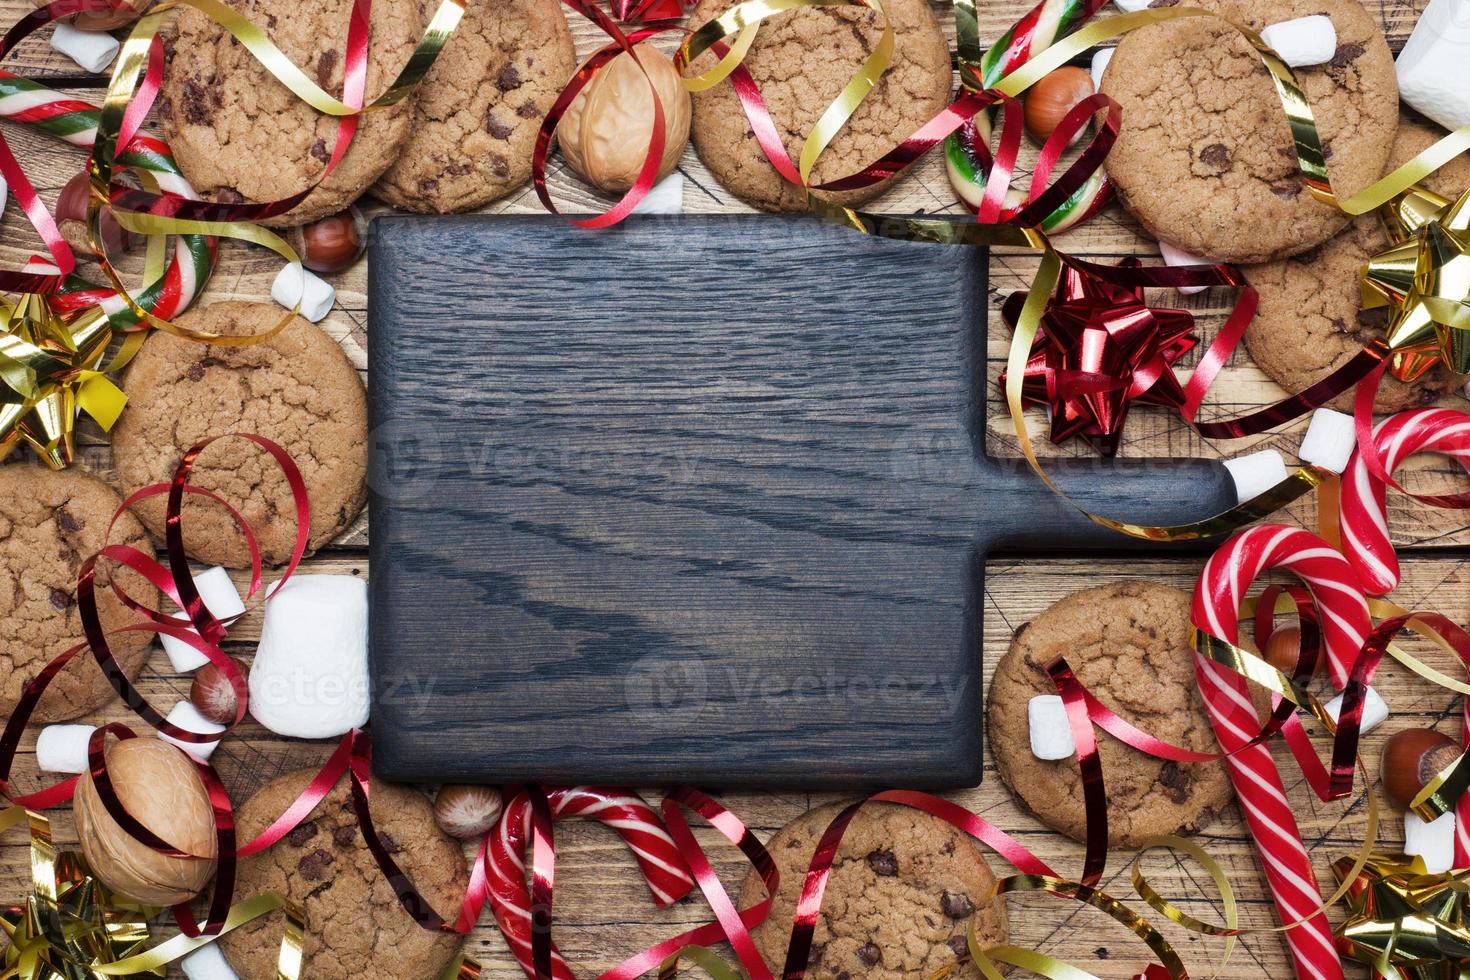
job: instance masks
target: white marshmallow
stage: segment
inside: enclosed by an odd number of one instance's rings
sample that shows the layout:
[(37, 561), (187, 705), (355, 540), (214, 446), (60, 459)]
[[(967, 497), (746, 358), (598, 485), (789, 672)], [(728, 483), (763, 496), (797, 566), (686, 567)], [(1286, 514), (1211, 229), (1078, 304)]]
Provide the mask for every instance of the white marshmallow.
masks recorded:
[(8, 200), (8, 183), (0, 176), (0, 217), (3, 217)]
[(1446, 813), (1428, 824), (1410, 810), (1404, 816), (1404, 854), (1423, 857), (1428, 873), (1441, 873), (1449, 870), (1453, 864), (1454, 840), (1456, 829), (1456, 818), (1453, 811)]
[[(1389, 710), (1385, 702), (1375, 689), (1367, 686), (1361, 719), (1360, 732), (1365, 734), (1371, 731), (1389, 717)], [(1339, 694), (1323, 706), (1335, 723), (1339, 720), (1345, 698), (1345, 694)]]
[(293, 575), (267, 602), (261, 638), (249, 677), (250, 712), (261, 724), (277, 734), (305, 738), (334, 738), (366, 723), (369, 715), (369, 685), (367, 669), (367, 601), (365, 580), (351, 575)]
[[(1167, 266), (1176, 267), (1213, 264), (1208, 260), (1188, 253), (1166, 242), (1158, 242), (1162, 258)], [(1178, 291), (1183, 294), (1190, 295), (1205, 291), (1209, 287), (1197, 285), (1193, 286), (1179, 287)]]
[[(205, 606), (217, 619), (226, 620), (244, 613), (245, 606), (239, 593), (225, 568), (216, 566), (194, 576), (196, 587)], [(178, 638), (160, 634), (162, 645), (175, 671), (182, 673), (194, 671), (209, 661), (205, 655)], [(181, 611), (172, 614), (173, 618), (189, 622), (186, 614)]]
[(180, 962), (180, 966), (188, 980), (238, 980), (237, 975), (223, 955), (217, 943), (210, 943), (184, 956)]
[(118, 40), (104, 31), (84, 31), (64, 22), (57, 22), (51, 40), (52, 47), (72, 60), (86, 71), (97, 73), (105, 71), (112, 63), (120, 47)]
[(1104, 72), (1114, 53), (1115, 48), (1099, 48), (1093, 55), (1090, 66), (1090, 73), (1096, 90), (1100, 91)]
[(1299, 449), (1300, 459), (1339, 474), (1345, 471), (1356, 444), (1356, 433), (1353, 416), (1325, 408), (1319, 408), (1314, 411), (1306, 434)]
[(1120, 10), (1130, 13), (1145, 9), (1149, 6), (1152, 0), (1114, 0), (1115, 4)]
[(636, 214), (682, 214), (684, 210), (683, 203), (684, 181), (683, 174), (676, 170), (652, 187), (647, 195), (632, 211)]
[[(202, 716), (189, 700), (184, 700), (177, 703), (167, 716), (167, 721), (178, 728), (201, 734), (216, 734), (224, 732), (227, 727), (210, 721)], [(158, 737), (177, 746), (188, 754), (201, 761), (208, 761), (220, 743), (216, 740), (211, 742), (193, 743), (180, 740), (159, 732)]]
[(1463, 0), (1431, 0), (1416, 24), (1409, 39), (1396, 59), (1396, 71), (1400, 95), (1403, 101), (1446, 128), (1453, 130), (1470, 123), (1470, 13)]
[(1053, 761), (1069, 758), (1075, 753), (1075, 746), (1063, 700), (1059, 695), (1037, 695), (1028, 702), (1028, 720), (1031, 751), (1037, 759)]
[(315, 324), (325, 318), (331, 310), (335, 302), (335, 290), (331, 285), (297, 263), (284, 266), (273, 282), (270, 295), (278, 304), (288, 309), (299, 306), (299, 314)]
[(64, 773), (81, 773), (88, 770), (88, 748), (90, 738), (96, 730), (95, 726), (80, 724), (57, 724), (46, 726), (39, 734), (35, 750), (37, 765), (42, 771)]
[(1337, 49), (1337, 36), (1331, 18), (1322, 14), (1314, 14), (1268, 25), (1260, 33), (1261, 37), (1289, 67), (1296, 68), (1317, 65), (1331, 61)]
[(1236, 487), (1238, 503), (1245, 503), (1259, 496), (1288, 477), (1284, 461), (1278, 450), (1268, 449), (1245, 456), (1222, 461), (1229, 472)]

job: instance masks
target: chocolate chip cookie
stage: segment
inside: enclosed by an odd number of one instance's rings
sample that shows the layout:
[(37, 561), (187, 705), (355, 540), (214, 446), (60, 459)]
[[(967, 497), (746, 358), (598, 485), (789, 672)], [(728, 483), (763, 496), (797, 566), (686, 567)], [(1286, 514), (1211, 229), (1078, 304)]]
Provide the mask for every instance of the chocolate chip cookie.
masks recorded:
[[(1260, 309), (1243, 337), (1250, 356), (1261, 369), (1290, 393), (1298, 392), (1345, 364), (1369, 342), (1382, 337), (1391, 314), (1387, 308), (1362, 309), (1360, 285), (1362, 267), (1389, 242), (1376, 213), (1359, 217), (1324, 245), (1286, 260), (1245, 268), (1246, 279), (1259, 291)], [(1385, 375), (1375, 401), (1375, 411), (1385, 413), (1428, 405), (1463, 385), (1465, 378), (1438, 366), (1409, 384)], [(1387, 169), (1394, 170), (1445, 135), (1430, 123), (1406, 119), (1399, 125)], [(1470, 158), (1460, 156), (1425, 180), (1425, 187), (1452, 199), (1470, 187)], [(1351, 411), (1353, 395), (1350, 390), (1329, 404), (1342, 411)]]
[[(934, 816), (895, 804), (868, 803), (854, 817), (842, 841), (827, 884), (822, 912), (817, 922), (808, 975), (822, 980), (860, 976), (873, 980), (901, 980), (929, 976), (942, 967), (953, 965), (965, 948), (966, 933), (973, 920), (983, 948), (1002, 944), (1008, 935), (1004, 899), (988, 898), (996, 881), (983, 855), (967, 835)], [(766, 962), (777, 972), (783, 965), (802, 882), (822, 834), (846, 804), (835, 804), (812, 810), (783, 827), (766, 845), (781, 875), (770, 916), (752, 934)], [(766, 895), (760, 877), (753, 869), (745, 880), (739, 899), (740, 908), (749, 907)], [(974, 965), (967, 965), (954, 976), (980, 976)]]
[[(766, 19), (744, 63), (760, 88), (787, 151), (795, 161), (803, 141), (822, 114), (872, 52), (883, 31), (877, 11), (862, 7), (805, 8)], [(885, 0), (883, 8), (896, 33), (893, 60), (884, 75), (818, 160), (812, 172), (813, 184), (854, 174), (896, 146), (948, 103), (952, 81), (948, 46), (926, 0)], [(805, 210), (805, 192), (785, 181), (764, 157), (731, 84), (727, 81), (693, 96), (693, 138), (699, 157), (725, 187), (752, 206), (775, 211)], [(688, 20), (695, 29), (731, 8), (728, 0), (701, 0)], [(854, 206), (879, 195), (887, 183), (825, 197)], [(698, 59), (693, 70), (706, 70), (715, 63), (712, 53)]]
[[(318, 112), (289, 91), (242, 45), (204, 13), (185, 7), (165, 43), (169, 60), (158, 106), (164, 133), (185, 176), (196, 190), (208, 198), (225, 202), (269, 202), (297, 194), (321, 178), (334, 146), (339, 118)], [(282, 52), (329, 93), (341, 98), (344, 68), (343, 54), (353, 0), (225, 0), (263, 29)], [(357, 199), (393, 163), (409, 137), (415, 102), (412, 95), (393, 106), (365, 113), (350, 149), (336, 169), (297, 207), (263, 223), (279, 227), (305, 223), (336, 213)], [(408, 60), (423, 30), (417, 0), (377, 0), (372, 4), (366, 93), (369, 101), (382, 94)]]
[[(1062, 599), (1017, 631), (1008, 651), (997, 665), (988, 692), (988, 741), (1001, 777), (1016, 798), (1045, 824), (1078, 840), (1085, 840), (1084, 802), (1078, 760), (1043, 761), (1031, 754), (1027, 706), (1033, 696), (1057, 693), (1044, 667), (1061, 654), (1084, 685), (1120, 716), (1165, 741), (1197, 751), (1219, 751), (1196, 687), (1189, 637), (1190, 596), (1178, 589), (1133, 579), (1082, 591)], [(1153, 835), (1199, 830), (1231, 799), (1231, 788), (1223, 763), (1181, 764), (1152, 758), (1099, 731), (1099, 747), (1109, 807), (1109, 842), (1111, 847), (1136, 847)]]
[[(310, 500), (312, 552), (330, 541), (351, 523), (365, 502), (367, 407), (363, 384), (339, 344), (317, 327), (298, 317), (269, 341), (243, 346), (208, 345), (159, 332), (150, 337), (130, 367), (123, 385), (130, 404), (113, 432), (113, 455), (119, 481), (128, 491), (170, 479), (182, 454), (203, 438), (244, 432), (264, 436), (285, 448), (301, 471)], [(293, 498), (283, 473), (265, 450), (243, 439), (224, 439), (206, 449), (190, 475), (190, 483), (217, 492), (242, 512), (257, 537), (264, 561), (275, 566), (289, 559), (297, 532)], [(183, 508), (185, 546), (191, 556), (207, 564), (248, 567), (247, 543), (224, 508), (204, 498), (188, 497)], [(187, 328), (229, 336), (257, 335), (268, 331), (286, 311), (269, 304), (221, 302), (189, 312), (177, 321)], [(165, 499), (158, 497), (140, 503), (136, 512), (159, 541), (163, 540)]]
[[(239, 862), (236, 894), (247, 897), (265, 891), (279, 892), (306, 912), (302, 975), (321, 980), (396, 980), (403, 977), (438, 977), (460, 949), (461, 937), (423, 929), (406, 913), (369, 852), (358, 826), (348, 785), (344, 778), (308, 818), (274, 846)], [(377, 833), (397, 863), (431, 907), (446, 917), (455, 913), (469, 882), (460, 845), (437, 829), (429, 801), (415, 789), (373, 781), (370, 808)], [(275, 980), (281, 928), (279, 916), (266, 916), (220, 938), (221, 949), (241, 980)], [(237, 835), (242, 842), (251, 840), (284, 811), (308, 785), (316, 770), (306, 769), (284, 775), (263, 786), (237, 813)]]
[[(1103, 77), (1101, 90), (1123, 105), (1123, 129), (1105, 165), (1123, 204), (1156, 237), (1196, 255), (1227, 262), (1258, 263), (1298, 254), (1326, 240), (1348, 223), (1346, 214), (1313, 198), (1297, 170), (1292, 133), (1268, 72), (1246, 39), (1221, 19), (1194, 17), (1144, 27), (1123, 37)], [(1296, 76), (1313, 109), (1334, 189), (1344, 197), (1371, 184), (1383, 171), (1397, 122), (1398, 97), (1392, 57), (1382, 32), (1357, 0), (1203, 0), (1198, 4), (1257, 32), (1268, 24), (1314, 14), (1327, 14), (1335, 27), (1339, 46), (1329, 64), (1296, 69)]]
[[(38, 466), (17, 463), (0, 467), (0, 642), (0, 715), (11, 716), (23, 689), (51, 660), (84, 638), (75, 592), (80, 564), (107, 544), (127, 544), (150, 555), (154, 553), (141, 524), (129, 513), (121, 516), (108, 539), (107, 527), (122, 500), (112, 488), (77, 470), (53, 472)], [(43, 723), (63, 721), (88, 713), (112, 700), (115, 692), (90, 654), (75, 657), (50, 684), (31, 720)], [(108, 631), (140, 620), (104, 584), (116, 573), (125, 592), (136, 600), (156, 608), (159, 594), (140, 576), (104, 561), (98, 565), (98, 605), (101, 622)], [(142, 631), (111, 635), (107, 641), (127, 677), (136, 677), (146, 659), (154, 634)]]
[[(412, 135), (371, 193), (394, 207), (410, 211), (442, 213), (469, 210), (499, 198), (525, 183), (531, 175), (534, 141), (543, 119), (575, 69), (575, 53), (560, 0), (500, 0), (469, 5), (460, 24), (418, 92)], [(419, 0), (425, 20), (432, 13), (430, 0)]]

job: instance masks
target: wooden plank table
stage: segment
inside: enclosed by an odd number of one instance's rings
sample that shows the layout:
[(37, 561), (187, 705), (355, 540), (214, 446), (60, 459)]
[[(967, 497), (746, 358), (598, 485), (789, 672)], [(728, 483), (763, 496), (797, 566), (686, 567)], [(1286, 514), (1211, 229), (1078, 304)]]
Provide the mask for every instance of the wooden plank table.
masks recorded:
[[(559, 829), (557, 942), (583, 974), (613, 966), (625, 955), (709, 917), (701, 900), (690, 900), (667, 912), (655, 912), (623, 846), (603, 829), (574, 823)], [(1013, 630), (1070, 591), (1115, 577), (1142, 576), (1189, 588), (1198, 572), (1198, 559), (1006, 559), (993, 560), (987, 577), (984, 648), (988, 666), (1004, 652)], [(1470, 544), (1470, 527), (1458, 514), (1415, 506), (1395, 498), (1390, 516), (1398, 541), (1415, 551), (1404, 564), (1403, 605), (1436, 609), (1463, 623), (1470, 617), (1463, 546)], [(1009, 898), (1014, 942), (1072, 960), (1104, 977), (1130, 977), (1144, 963), (1143, 948), (1117, 926), (1078, 906), (1035, 895)], [(331, 746), (279, 738), (247, 719), (213, 756), (236, 801), (282, 771), (322, 763)], [(1229, 456), (1272, 445), (1292, 461), (1302, 425), (1231, 444), (1207, 444), (1172, 414), (1146, 407), (1132, 413), (1121, 453), (1133, 456)], [(1014, 804), (986, 759), (986, 783), (952, 798), (1000, 825), (1064, 873), (1080, 867), (1081, 847), (1048, 830)], [(1246, 926), (1269, 927), (1275, 920), (1239, 813), (1233, 806), (1200, 838), (1233, 877)], [(1299, 781), (1290, 788), (1324, 883), (1329, 862), (1361, 841), (1365, 820), (1363, 799), (1321, 807)], [(1060, 247), (1093, 260), (1114, 261), (1131, 254), (1154, 259), (1158, 249), (1115, 204), (1099, 217), (1062, 237)], [(1377, 684), (1396, 714), (1387, 730), (1419, 724), (1454, 729), (1455, 699), (1389, 664)], [(0, 123), (6, 137), (49, 203), (84, 162), (80, 153), (37, 133)], [(266, 300), (279, 260), (263, 251), (229, 245), (204, 299)], [(958, 213), (940, 160), (931, 154), (874, 204), (875, 210), (893, 213)], [(339, 304), (324, 324), (361, 370), (365, 368), (367, 268), (361, 263), (334, 278)], [(1277, 400), (1283, 393), (1240, 353), (1224, 369), (1205, 413), (1221, 416)], [(31, 40), (5, 66), (94, 100), (104, 80), (82, 74), (41, 40)], [(763, 836), (830, 796), (742, 792), (723, 799)], [(1144, 859), (1156, 887), (1205, 919), (1217, 919), (1202, 870), (1156, 855)], [(686, 211), (735, 212), (749, 210), (721, 188), (690, 149), (681, 163)], [(1278, 936), (1248, 937), (1223, 973), (1226, 977), (1288, 976), (1289, 960)], [(302, 567), (307, 572), (367, 575), (365, 518)], [(513, 980), (521, 975), (488, 915), (465, 944), (491, 977)], [(992, 256), (990, 285), (994, 306), (1029, 282), (1035, 263), (1026, 253), (998, 251)], [(157, 650), (139, 680), (145, 695), (165, 708), (188, 693), (189, 677), (172, 674), (162, 652)], [(1426, 0), (1368, 0), (1397, 50)], [(19, 897), (28, 878), (28, 851), (12, 836), (0, 844), (0, 896)], [(0, 226), (0, 261), (12, 268), (38, 248), (33, 235), (13, 207)], [(1203, 336), (1211, 336), (1229, 307), (1230, 294), (1213, 290), (1193, 297), (1165, 297), (1197, 314)], [(1191, 970), (1210, 973), (1221, 944), (1166, 925)], [(1028, 7), (1031, 0), (996, 0), (981, 5), (981, 35), (994, 39)], [(606, 205), (565, 174), (554, 159), (552, 184), (565, 210), (586, 211)], [(1416, 465), (1405, 480), (1413, 489), (1432, 490), (1453, 484), (1452, 467), (1437, 459)], [(82, 465), (106, 478), (111, 471), (104, 434), (84, 425)], [(993, 451), (1014, 454), (1014, 437), (992, 384), (989, 422)], [(739, 856), (700, 831), (729, 887), (736, 888), (745, 869)], [(253, 613), (235, 628), (226, 649), (248, 661), (259, 636), (259, 616)], [(542, 209), (526, 187), (486, 211), (534, 214)], [(1117, 854), (1103, 886), (1128, 899), (1128, 854)], [(1084, 449), (1050, 447), (1039, 415), (1031, 420), (1039, 449), (1047, 455), (1087, 455)], [(992, 381), (1005, 357), (1006, 330), (991, 329), (989, 356)], [(30, 8), (29, 0), (0, 0), (0, 19), (9, 24)], [(54, 814), (60, 843), (77, 840), (69, 811)], [(574, 24), (580, 52), (587, 53), (599, 42), (594, 28)], [(41, 784), (29, 759), (18, 764), (22, 791)], [(1363, 753), (1373, 772), (1384, 734), (1368, 736)], [(133, 716), (115, 704), (91, 720), (133, 722)], [(1291, 519), (1313, 526), (1313, 504), (1292, 508)], [(954, 20), (943, 0), (934, 0), (936, 11), (952, 37)], [(1397, 821), (1389, 820), (1385, 840), (1396, 844)]]

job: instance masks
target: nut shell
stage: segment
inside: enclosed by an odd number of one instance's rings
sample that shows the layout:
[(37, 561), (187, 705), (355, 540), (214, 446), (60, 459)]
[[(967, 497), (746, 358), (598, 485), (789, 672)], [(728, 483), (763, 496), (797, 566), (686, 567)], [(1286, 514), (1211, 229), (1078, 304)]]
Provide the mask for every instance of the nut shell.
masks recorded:
[(105, 810), (89, 773), (82, 776), (73, 806), (82, 850), (94, 874), (115, 893), (146, 905), (169, 906), (192, 899), (209, 883), (217, 867), (215, 828), (207, 791), (191, 760), (178, 748), (157, 738), (139, 737), (110, 744), (106, 753), (108, 772), (118, 799), (145, 827), (175, 847), (199, 858), (179, 858), (160, 854), (127, 834)]
[(1094, 94), (1095, 87), (1090, 74), (1084, 69), (1073, 66), (1063, 66), (1046, 75), (1026, 93), (1024, 101), (1024, 118), (1026, 131), (1038, 142), (1043, 142), (1052, 134), (1068, 111), (1084, 99)]
[(502, 804), (499, 790), (493, 787), (458, 784), (444, 785), (436, 797), (434, 811), (436, 822), (443, 832), (456, 839), (474, 839), (482, 836), (494, 826), (501, 814)]
[[(195, 675), (191, 686), (190, 701), (202, 717), (216, 724), (230, 725), (235, 723), (238, 707), (238, 700), (234, 689), (224, 671), (211, 661), (201, 667)], [(238, 662), (234, 663), (242, 678), (247, 675)]]
[(558, 124), (557, 137), (561, 151), (570, 166), (596, 187), (606, 191), (624, 192), (634, 184), (644, 161), (653, 129), (653, 102), (648, 81), (651, 77), (665, 116), (665, 146), (657, 178), (663, 178), (675, 168), (690, 135), (691, 101), (669, 57), (645, 42), (635, 48), (643, 73), (626, 52), (613, 57), (577, 95)]
[(1263, 658), (1279, 671), (1290, 675), (1297, 667), (1300, 657), (1301, 636), (1299, 627), (1283, 627), (1272, 632), (1263, 652)]
[(1453, 739), (1443, 733), (1423, 728), (1412, 728), (1398, 731), (1385, 743), (1380, 772), (1385, 792), (1396, 805), (1408, 810), (1414, 798), (1434, 776), (1447, 767), (1460, 755), (1460, 748)]

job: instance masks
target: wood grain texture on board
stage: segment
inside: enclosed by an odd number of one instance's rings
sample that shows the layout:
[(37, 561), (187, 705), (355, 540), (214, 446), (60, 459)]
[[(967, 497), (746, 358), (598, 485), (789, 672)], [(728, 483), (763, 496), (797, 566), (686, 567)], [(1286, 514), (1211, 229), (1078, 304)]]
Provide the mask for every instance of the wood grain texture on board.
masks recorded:
[[(655, 912), (623, 846), (604, 829), (575, 823), (558, 827), (557, 940), (582, 975), (593, 975), (632, 952), (709, 916), (703, 902), (691, 901), (666, 912)], [(1119, 577), (1142, 576), (1189, 588), (1199, 568), (1196, 559), (1132, 561), (1090, 558), (992, 561), (985, 594), (985, 661), (992, 666), (1005, 649), (1013, 629), (1071, 591)], [(1470, 562), (1440, 547), (1470, 544), (1470, 532), (1461, 516), (1392, 498), (1389, 517), (1398, 543), (1418, 549), (1405, 558), (1403, 604), (1435, 609), (1463, 623), (1470, 618)], [(1132, 976), (1143, 964), (1142, 948), (1124, 930), (1095, 913), (1030, 895), (1010, 899), (1015, 942), (1067, 958), (1106, 978)], [(247, 720), (214, 756), (235, 800), (242, 800), (278, 772), (323, 762), (331, 746), (279, 738)], [(1231, 443), (1206, 443), (1168, 412), (1146, 407), (1131, 414), (1121, 454), (1125, 456), (1234, 456), (1270, 445), (1293, 460), (1301, 426)], [(1078, 868), (1081, 850), (1014, 806), (987, 758), (985, 785), (952, 797), (1014, 833), (1042, 858), (1062, 870)], [(1376, 685), (1396, 714), (1363, 748), (1372, 775), (1384, 737), (1399, 727), (1421, 724), (1455, 732), (1455, 699), (1389, 665)], [(1244, 924), (1263, 928), (1275, 924), (1240, 816), (1233, 808), (1200, 837), (1239, 889)], [(1319, 807), (1303, 786), (1291, 788), (1324, 883), (1327, 864), (1361, 839), (1365, 811), (1361, 800)], [(1158, 250), (1116, 204), (1092, 221), (1058, 238), (1059, 247), (1083, 257), (1112, 262), (1130, 254), (1151, 260)], [(0, 122), (2, 132), (49, 203), (83, 163), (83, 153), (16, 125)], [(958, 213), (940, 159), (934, 154), (907, 173), (874, 207), (890, 213)], [(266, 299), (279, 261), (263, 252), (229, 244), (205, 299)], [(365, 370), (367, 269), (361, 264), (334, 278), (339, 305), (321, 326), (339, 339), (358, 368)], [(1223, 370), (1207, 411), (1228, 412), (1272, 402), (1283, 395), (1241, 352)], [(11, 71), (72, 83), (71, 94), (96, 100), (106, 79), (85, 77), (42, 38), (29, 40), (3, 64)], [(721, 797), (764, 837), (830, 794), (742, 792)], [(1196, 867), (1156, 855), (1145, 862), (1152, 882), (1167, 897), (1199, 896), (1184, 907), (1208, 921), (1217, 919), (1207, 877)], [(1246, 937), (1222, 976), (1241, 980), (1289, 975), (1289, 963), (1279, 937)], [(681, 162), (688, 212), (743, 213), (750, 210), (721, 189), (691, 148)], [(307, 562), (306, 572), (368, 575), (366, 521), (359, 521), (335, 546)], [(519, 980), (521, 973), (487, 916), (465, 945), (495, 980)], [(993, 314), (1007, 293), (1025, 287), (1036, 264), (1030, 254), (997, 252), (991, 257), (989, 298)], [(173, 674), (157, 648), (141, 680), (143, 692), (164, 710), (187, 695), (189, 678)], [(0, 262), (9, 269), (37, 250), (39, 243), (13, 206), (0, 225)], [(1425, 0), (1372, 0), (1367, 4), (1398, 50)], [(1215, 289), (1191, 298), (1161, 293), (1168, 303), (1195, 311), (1202, 335), (1211, 336), (1230, 307), (1230, 293)], [(22, 895), (28, 879), (28, 851), (10, 836), (0, 840), (0, 898)], [(1209, 975), (1220, 951), (1219, 943), (1166, 927), (1194, 974)], [(553, 159), (551, 183), (560, 205), (571, 211), (590, 211), (606, 201), (588, 192)], [(980, 3), (981, 36), (995, 38), (1029, 7), (1029, 0)], [(1420, 491), (1447, 486), (1454, 472), (1440, 460), (1415, 461), (1405, 482)], [(987, 420), (992, 453), (1014, 453), (1003, 408), (992, 387)], [(107, 478), (111, 470), (105, 435), (86, 425), (83, 465)], [(701, 830), (724, 881), (734, 889), (744, 871), (738, 856)], [(237, 625), (227, 650), (247, 663), (260, 633), (258, 612)], [(528, 188), (484, 209), (488, 213), (540, 213), (540, 205)], [(985, 357), (992, 380), (1005, 357), (1005, 330), (993, 328)], [(1127, 854), (1117, 854), (1110, 865), (1107, 887), (1127, 897)], [(30, 9), (29, 0), (0, 0), (0, 21), (9, 24)], [(573, 29), (583, 56), (599, 45), (596, 30), (577, 22)], [(74, 845), (76, 833), (68, 810), (56, 813), (59, 842)], [(23, 757), (18, 764), (22, 791), (41, 785), (33, 766)], [(115, 703), (91, 720), (133, 722), (135, 717)], [(1083, 447), (1052, 447), (1044, 438), (1036, 444), (1043, 455), (1087, 455)], [(1309, 527), (1316, 523), (1310, 503), (1291, 510), (1291, 517)], [(951, 38), (954, 24), (945, 2), (934, 7)], [(1397, 821), (1387, 821), (1385, 843), (1397, 843)]]

